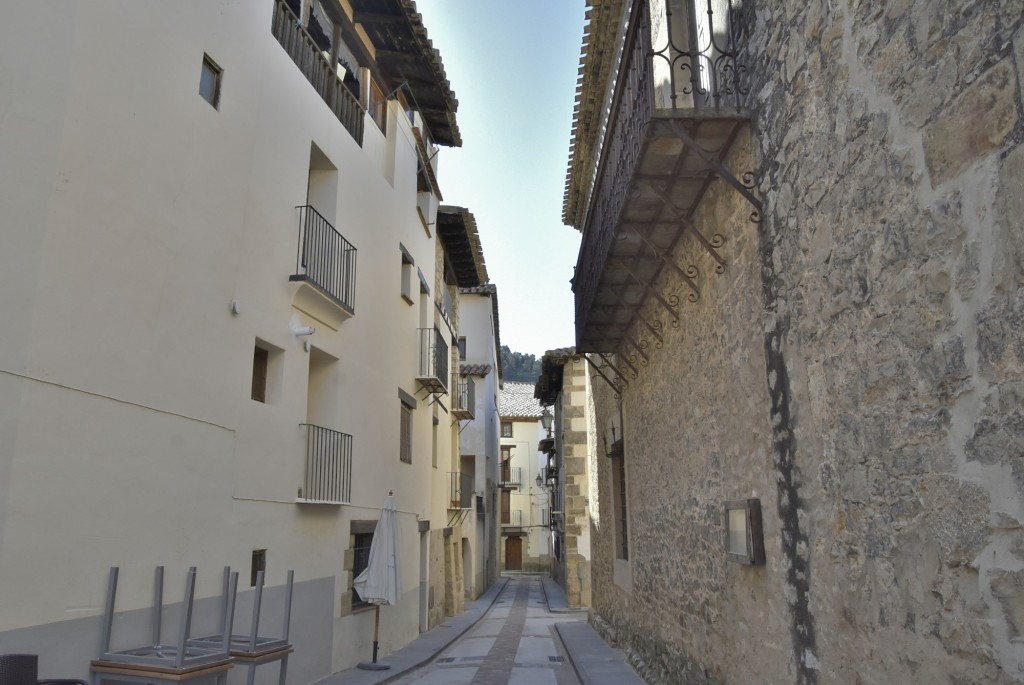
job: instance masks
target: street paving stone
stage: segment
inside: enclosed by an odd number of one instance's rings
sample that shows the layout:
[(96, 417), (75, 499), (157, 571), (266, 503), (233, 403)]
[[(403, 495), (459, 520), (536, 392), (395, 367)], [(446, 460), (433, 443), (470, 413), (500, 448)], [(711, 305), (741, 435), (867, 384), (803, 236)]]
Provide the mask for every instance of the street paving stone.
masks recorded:
[(367, 671), (354, 668), (336, 673), (319, 681), (317, 685), (522, 685), (644, 685), (619, 652), (608, 646), (586, 622), (586, 612), (567, 608), (565, 591), (544, 575), (509, 574), (467, 607), (465, 614), (448, 619), (445, 623), (383, 659), (393, 668), (387, 671)]

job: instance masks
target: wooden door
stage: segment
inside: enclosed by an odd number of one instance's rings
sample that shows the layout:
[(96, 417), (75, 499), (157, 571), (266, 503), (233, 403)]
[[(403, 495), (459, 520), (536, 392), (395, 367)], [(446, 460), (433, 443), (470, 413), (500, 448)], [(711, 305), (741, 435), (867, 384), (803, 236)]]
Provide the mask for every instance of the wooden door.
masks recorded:
[(506, 538), (506, 545), (505, 566), (506, 570), (522, 570), (522, 538), (517, 536)]
[(507, 490), (501, 490), (501, 515), (500, 524), (510, 524), (510, 492)]

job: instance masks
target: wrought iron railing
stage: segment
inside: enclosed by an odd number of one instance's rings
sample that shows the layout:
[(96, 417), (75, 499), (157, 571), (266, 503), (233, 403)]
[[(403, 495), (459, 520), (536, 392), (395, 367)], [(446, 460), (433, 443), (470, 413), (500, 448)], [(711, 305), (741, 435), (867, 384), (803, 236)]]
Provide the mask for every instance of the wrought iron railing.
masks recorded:
[(450, 509), (470, 509), (474, 507), (473, 486), (473, 478), (472, 474), (457, 472), (449, 472), (449, 493)]
[(301, 424), (306, 430), (305, 464), (302, 489), (299, 494), (300, 500), (333, 503), (349, 503), (351, 496), (352, 436), (341, 432), (310, 424)]
[(475, 385), (470, 376), (462, 374), (454, 374), (453, 372), (451, 386), (454, 390), (452, 401), (452, 411), (453, 415), (460, 419), (473, 418), (475, 409)]
[(660, 102), (656, 92), (655, 106), (671, 105), (671, 109), (700, 109), (729, 107), (739, 110), (747, 90), (743, 83), (747, 69), (739, 59), (741, 40), (732, 0), (665, 0), (649, 5), (652, 40), (651, 54), (654, 59), (653, 77), (656, 84), (655, 89), (667, 95), (667, 102)]
[(297, 206), (300, 213), (296, 273), (289, 278), (293, 281), (306, 281), (315, 285), (350, 313), (354, 313), (354, 302), (356, 279), (356, 249), (334, 227), (330, 222), (311, 206)]
[[(668, 110), (682, 118), (696, 116), (695, 110), (731, 107), (739, 109), (747, 89), (742, 82), (747, 68), (738, 61), (740, 46), (732, 0), (686, 0), (682, 2), (685, 18), (673, 17), (671, 0), (661, 0), (654, 3), (636, 2), (631, 15), (602, 148), (597, 178), (590, 196), (591, 207), (585, 228), (574, 280), (577, 331), (585, 330), (628, 188), (636, 170), (644, 135), (648, 132), (655, 109)], [(650, 4), (658, 11), (658, 47), (652, 47)]]
[(523, 467), (508, 467), (502, 469), (501, 476), (501, 485), (508, 487), (516, 487), (521, 486), (523, 482), (522, 477)]
[(502, 521), (502, 526), (507, 527), (523, 527), (523, 514), (522, 510), (512, 510), (508, 512), (509, 516), (507, 521)]
[(449, 348), (442, 334), (435, 328), (418, 329), (419, 337), (419, 374), (417, 379), (421, 382), (446, 393), (449, 380)]
[(347, 88), (338, 76), (336, 68), (324, 54), (297, 17), (282, 0), (275, 0), (272, 21), (272, 33), (304, 75), (309, 82), (360, 146), (363, 140), (364, 111), (358, 100)]

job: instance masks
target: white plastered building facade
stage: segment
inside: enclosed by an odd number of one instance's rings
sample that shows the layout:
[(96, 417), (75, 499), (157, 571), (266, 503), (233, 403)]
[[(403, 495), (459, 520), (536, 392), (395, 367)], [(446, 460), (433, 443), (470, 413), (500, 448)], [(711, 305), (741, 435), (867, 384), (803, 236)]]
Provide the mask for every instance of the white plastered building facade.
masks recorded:
[[(371, 527), (389, 490), (396, 494), (401, 562), (401, 599), (381, 612), (381, 654), (403, 647), (421, 631), (430, 576), (430, 527), (442, 524), (446, 483), (431, 462), (459, 453), (457, 428), (444, 405), (424, 398), (423, 331), (433, 329), (450, 344), (458, 332), (443, 323), (444, 298), (435, 286), (440, 246), (435, 227), (437, 146), (460, 145), (453, 98), (436, 50), (356, 19), (361, 8), (402, 17), (403, 5), (386, 1), (118, 3), (42, 2), (19, 6), (0, 29), (0, 205), (5, 208), (0, 279), (0, 555), (0, 652), (39, 652), (43, 675), (85, 677), (96, 650), (109, 566), (121, 567), (114, 646), (127, 646), (148, 623), (154, 566), (166, 566), (165, 604), (174, 616), (186, 568), (197, 566), (196, 631), (210, 627), (225, 565), (240, 571), (240, 618), (255, 565), (266, 563), (268, 621), (279, 615), (286, 570), (295, 569), (289, 682), (305, 683), (369, 657), (374, 615), (352, 598), (351, 580), (359, 565), (355, 539)], [(373, 57), (398, 45), (431, 74), (415, 93), (396, 67)], [(324, 75), (311, 66), (336, 59), (350, 68)]]

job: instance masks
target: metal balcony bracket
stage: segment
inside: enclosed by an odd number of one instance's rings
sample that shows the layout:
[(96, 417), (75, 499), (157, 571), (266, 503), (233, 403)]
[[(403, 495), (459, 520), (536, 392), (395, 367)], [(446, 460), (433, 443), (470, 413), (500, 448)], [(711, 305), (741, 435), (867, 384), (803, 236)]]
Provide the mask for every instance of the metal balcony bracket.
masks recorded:
[(629, 385), (629, 380), (620, 368), (613, 364), (607, 353), (600, 353), (599, 351), (598, 356), (603, 360), (605, 368), (610, 368), (618, 377), (623, 388)]
[(643, 367), (647, 367), (649, 362), (649, 356), (643, 351), (647, 344), (642, 338), (639, 344), (627, 335), (624, 339), (632, 348), (627, 354), (630, 361)]
[(742, 195), (754, 208), (749, 217), (752, 222), (759, 223), (762, 215), (762, 203), (753, 193), (756, 184), (753, 172), (744, 172), (739, 179), (722, 163), (721, 156), (723, 151), (727, 150), (728, 146), (722, 151), (714, 152), (709, 151), (700, 146), (681, 123), (677, 120), (669, 120), (669, 124), (676, 135), (681, 140), (703, 160), (717, 175), (728, 183)]
[(692, 292), (688, 295), (687, 299), (691, 302), (697, 302), (700, 295), (700, 290), (696, 283), (696, 279), (699, 275), (699, 272), (695, 265), (689, 265), (684, 269), (677, 264), (671, 257), (664, 253), (655, 246), (648, 237), (635, 228), (630, 227), (634, 234), (645, 244), (655, 257), (678, 274), (690, 288)]
[[(679, 328), (681, 316), (678, 310), (679, 298), (676, 294), (668, 294), (667, 297), (661, 295), (653, 282), (646, 282), (633, 271), (623, 260), (619, 260), (618, 265), (633, 278), (636, 283), (645, 289), (647, 293), (654, 297), (672, 316), (673, 320), (672, 324), (673, 328)], [(660, 322), (656, 322), (655, 328), (661, 328)]]
[[(590, 355), (584, 355), (584, 358), (590, 366), (614, 391), (616, 395), (616, 398), (621, 397), (626, 386), (624, 379), (622, 381), (622, 386), (621, 386), (609, 378), (603, 371), (601, 366), (597, 365), (590, 357)], [(601, 355), (603, 360), (603, 355)]]

